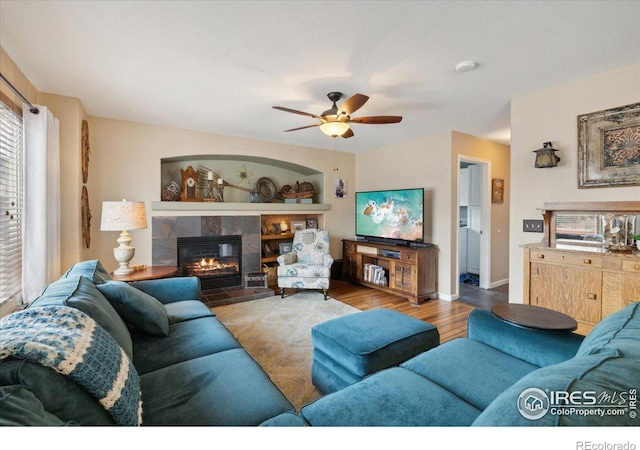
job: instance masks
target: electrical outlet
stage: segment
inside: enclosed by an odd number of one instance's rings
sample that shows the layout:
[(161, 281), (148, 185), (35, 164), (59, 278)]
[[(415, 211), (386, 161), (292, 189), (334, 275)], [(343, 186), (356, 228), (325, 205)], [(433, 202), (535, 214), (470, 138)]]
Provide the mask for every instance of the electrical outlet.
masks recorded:
[(543, 224), (543, 220), (524, 219), (523, 222), (523, 231), (526, 232), (538, 232), (542, 233), (544, 230)]

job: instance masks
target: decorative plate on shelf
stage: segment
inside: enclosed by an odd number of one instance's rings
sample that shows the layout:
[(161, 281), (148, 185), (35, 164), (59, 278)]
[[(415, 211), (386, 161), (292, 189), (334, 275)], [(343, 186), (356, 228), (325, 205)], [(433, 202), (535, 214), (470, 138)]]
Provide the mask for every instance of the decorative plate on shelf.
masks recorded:
[(267, 203), (271, 203), (275, 199), (277, 192), (276, 187), (272, 180), (266, 177), (263, 177), (257, 180), (256, 189), (260, 198), (262, 202)]
[(90, 236), (91, 218), (92, 218), (89, 205), (88, 191), (86, 186), (83, 186), (82, 189), (81, 205), (82, 225), (82, 229), (83, 241), (86, 248), (90, 248)]
[(162, 193), (161, 198), (162, 201), (176, 201), (180, 199), (181, 189), (180, 185), (174, 181), (170, 181), (165, 187)]

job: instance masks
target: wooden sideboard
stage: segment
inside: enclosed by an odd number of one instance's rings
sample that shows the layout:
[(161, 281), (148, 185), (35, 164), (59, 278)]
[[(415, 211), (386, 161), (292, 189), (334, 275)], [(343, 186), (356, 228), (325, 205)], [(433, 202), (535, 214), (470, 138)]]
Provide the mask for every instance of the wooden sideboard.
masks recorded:
[[(419, 305), (426, 299), (437, 299), (436, 284), (437, 252), (436, 246), (424, 247), (410, 247), (351, 240), (343, 240), (343, 256), (342, 277), (346, 280), (405, 297), (414, 305)], [(366, 279), (365, 266), (369, 264), (379, 266), (384, 274), (384, 279), (376, 281), (372, 278)]]
[(608, 315), (622, 308), (632, 302), (640, 300), (640, 256), (636, 254), (619, 254), (602, 251), (586, 251), (567, 249), (568, 246), (550, 247), (539, 244), (532, 244), (524, 246), (524, 302), (533, 305), (541, 306), (565, 313), (579, 322), (578, 332), (586, 333), (598, 322)]
[(605, 245), (580, 245), (580, 242), (572, 243), (561, 242), (556, 233), (556, 215), (569, 212), (573, 214), (612, 214), (640, 216), (640, 202), (599, 202), (595, 203), (565, 203), (547, 204), (542, 208), (545, 225), (545, 233), (543, 242), (523, 245), (524, 253), (523, 270), (524, 280), (523, 287), (524, 303), (545, 307), (564, 313), (574, 318), (579, 324), (577, 332), (585, 335), (594, 325), (605, 317), (633, 302), (640, 301), (640, 254), (637, 249), (627, 252), (617, 252), (608, 250)]

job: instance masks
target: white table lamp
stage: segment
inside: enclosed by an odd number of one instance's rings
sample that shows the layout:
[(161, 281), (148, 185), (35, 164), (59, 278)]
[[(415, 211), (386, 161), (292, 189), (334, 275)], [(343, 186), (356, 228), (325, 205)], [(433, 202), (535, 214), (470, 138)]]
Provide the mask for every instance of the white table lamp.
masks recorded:
[(128, 265), (135, 253), (135, 248), (130, 245), (132, 239), (127, 230), (142, 229), (147, 228), (146, 214), (144, 202), (137, 202), (127, 201), (123, 199), (122, 201), (104, 201), (102, 206), (101, 231), (122, 231), (117, 241), (120, 245), (114, 249), (114, 254), (115, 258), (119, 263), (119, 267), (114, 273), (115, 276), (122, 276), (132, 274), (135, 270)]

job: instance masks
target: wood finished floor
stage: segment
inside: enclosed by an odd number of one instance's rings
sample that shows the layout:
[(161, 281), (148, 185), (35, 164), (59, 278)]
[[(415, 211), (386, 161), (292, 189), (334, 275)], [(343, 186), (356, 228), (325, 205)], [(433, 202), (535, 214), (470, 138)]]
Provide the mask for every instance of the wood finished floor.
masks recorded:
[(436, 326), (439, 330), (441, 342), (445, 342), (460, 337), (466, 337), (467, 331), (467, 320), (470, 312), (477, 307), (460, 301), (429, 300), (418, 306), (412, 306), (407, 299), (370, 288), (338, 280), (332, 280), (329, 295), (333, 298), (362, 311), (379, 308), (385, 308), (392, 309), (428, 322)]

